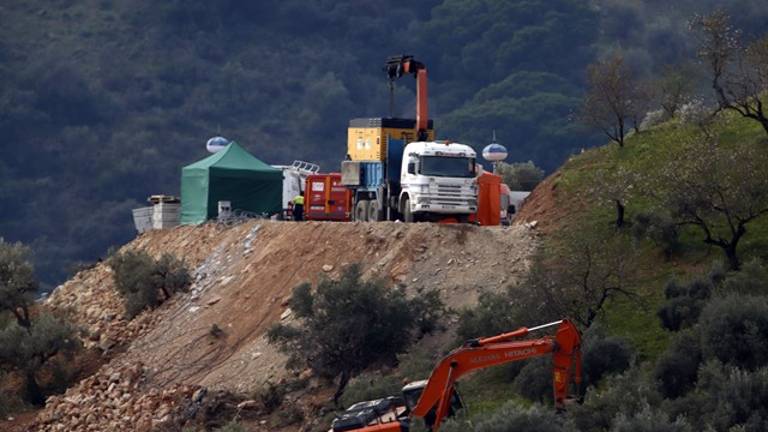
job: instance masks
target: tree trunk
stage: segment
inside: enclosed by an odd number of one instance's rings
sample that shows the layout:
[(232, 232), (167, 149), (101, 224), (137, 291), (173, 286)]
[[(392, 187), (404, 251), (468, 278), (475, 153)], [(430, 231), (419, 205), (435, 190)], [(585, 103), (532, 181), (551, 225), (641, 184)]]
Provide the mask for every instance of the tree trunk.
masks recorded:
[(625, 136), (624, 129), (624, 123), (620, 119), (619, 124), (619, 136), (618, 143), (620, 147), (624, 147), (624, 134)]
[[(31, 321), (29, 318), (29, 312), (27, 306), (22, 306), (19, 308), (15, 308), (11, 310), (16, 319), (19, 326), (23, 327), (28, 330), (31, 326)], [(18, 310), (21, 309), (21, 311)]]
[(346, 370), (341, 373), (339, 384), (335, 393), (334, 392), (333, 401), (335, 406), (339, 406), (339, 399), (342, 395), (350, 378), (349, 374)]
[(723, 247), (725, 253), (729, 263), (730, 270), (736, 271), (740, 270), (740, 261), (737, 255), (736, 250), (737, 242), (733, 242)]
[(767, 135), (768, 133), (768, 119), (764, 118), (760, 120), (760, 122), (764, 129)]
[(25, 374), (26, 379), (25, 400), (32, 404), (36, 406), (41, 407), (45, 405), (45, 398), (36, 380), (34, 372), (29, 371)]
[(616, 215), (616, 222), (615, 220), (616, 228), (618, 229), (622, 228), (624, 226), (625, 208), (623, 204), (622, 204), (620, 200), (615, 200), (617, 214)]

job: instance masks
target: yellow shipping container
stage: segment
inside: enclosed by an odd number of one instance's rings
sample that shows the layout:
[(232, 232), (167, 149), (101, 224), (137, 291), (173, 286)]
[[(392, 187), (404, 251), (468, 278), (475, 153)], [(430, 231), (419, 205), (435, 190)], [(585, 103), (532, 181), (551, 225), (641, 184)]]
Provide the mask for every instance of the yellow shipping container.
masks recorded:
[[(378, 160), (382, 161), (386, 159), (388, 138), (404, 140), (406, 144), (417, 139), (416, 121), (412, 119), (386, 118), (360, 118), (351, 120), (348, 130), (348, 154), (351, 160)], [(431, 119), (428, 123), (427, 140), (435, 140), (435, 135)]]

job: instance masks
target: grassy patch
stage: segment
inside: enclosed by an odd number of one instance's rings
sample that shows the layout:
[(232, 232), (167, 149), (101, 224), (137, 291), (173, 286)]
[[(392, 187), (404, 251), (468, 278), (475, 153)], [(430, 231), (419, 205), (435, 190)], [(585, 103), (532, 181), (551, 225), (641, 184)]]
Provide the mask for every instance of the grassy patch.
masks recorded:
[[(625, 169), (642, 174), (643, 178), (652, 179), (660, 174), (662, 167), (673, 158), (676, 152), (684, 151), (688, 143), (700, 138), (702, 131), (697, 126), (682, 124), (674, 120), (637, 134), (631, 135), (622, 149), (614, 143), (586, 151), (573, 157), (561, 168), (556, 206), (567, 214), (562, 223), (561, 228), (547, 239), (548, 247), (557, 247), (563, 237), (562, 232), (584, 221), (609, 230), (615, 216), (613, 208), (596, 200), (590, 193), (590, 183), (595, 181), (592, 174), (596, 169)], [(687, 277), (709, 267), (713, 261), (725, 259), (721, 251), (703, 243), (703, 235), (696, 227), (685, 227), (680, 231), (681, 252), (667, 263), (657, 247), (642, 245), (641, 276), (637, 290), (643, 298), (643, 306), (624, 298), (617, 298), (610, 302), (603, 317), (604, 322), (611, 333), (625, 337), (633, 343), (641, 360), (654, 360), (668, 344), (669, 336), (660, 326), (655, 312), (663, 300), (663, 286), (671, 277)], [(760, 124), (731, 113), (722, 113), (710, 129), (722, 146), (756, 146), (768, 151), (768, 142)], [(738, 248), (744, 262), (752, 257), (768, 258), (768, 217), (762, 217), (747, 226), (748, 233)], [(640, 191), (641, 196), (631, 199), (626, 205), (626, 217), (629, 221), (637, 213), (652, 211), (655, 205), (652, 191)], [(576, 200), (587, 204), (576, 207), (572, 205)]]

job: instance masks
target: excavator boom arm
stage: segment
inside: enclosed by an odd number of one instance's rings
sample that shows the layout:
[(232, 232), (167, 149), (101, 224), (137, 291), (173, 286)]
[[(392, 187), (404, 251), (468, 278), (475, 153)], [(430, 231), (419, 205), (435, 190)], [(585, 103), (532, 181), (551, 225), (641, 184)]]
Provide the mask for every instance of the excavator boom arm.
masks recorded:
[(559, 325), (555, 335), (532, 340), (516, 341), (511, 340), (527, 335), (532, 329), (523, 328), (493, 337), (473, 341), (447, 355), (434, 369), (418, 402), (412, 411), (413, 415), (424, 417), (433, 407), (437, 406), (436, 419), (432, 429), (436, 431), (442, 421), (447, 415), (454, 384), (461, 376), (476, 370), (534, 357), (538, 357), (553, 353), (553, 379), (555, 407), (563, 410), (570, 382), (581, 383), (580, 334), (574, 324), (567, 320), (562, 320), (550, 325)]

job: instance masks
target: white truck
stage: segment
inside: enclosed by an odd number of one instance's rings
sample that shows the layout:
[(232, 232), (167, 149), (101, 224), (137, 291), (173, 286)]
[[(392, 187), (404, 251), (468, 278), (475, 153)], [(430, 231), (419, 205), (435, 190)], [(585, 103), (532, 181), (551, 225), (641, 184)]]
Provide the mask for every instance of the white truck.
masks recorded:
[(410, 222), (451, 216), (455, 217), (461, 222), (466, 222), (470, 214), (474, 214), (477, 210), (476, 154), (471, 147), (463, 144), (442, 142), (414, 142), (407, 145), (404, 150), (400, 180), (400, 191), (398, 195), (398, 211), (406, 222)]
[(478, 190), (476, 176), (476, 152), (468, 145), (435, 140), (433, 122), (428, 119), (427, 80), (427, 70), (424, 64), (407, 55), (389, 57), (384, 68), (390, 81), (390, 89), (394, 88), (394, 81), (405, 75), (413, 75), (417, 82), (416, 119), (387, 118), (363, 118), (351, 120), (349, 124), (346, 161), (342, 162), (342, 184), (352, 191), (353, 218), (360, 221), (401, 220), (407, 222), (420, 221), (434, 221), (452, 218), (459, 222), (466, 222), (477, 210)]
[(451, 217), (459, 222), (465, 222), (477, 209), (476, 152), (468, 145), (438, 141), (424, 142), (412, 142), (404, 146), (402, 140), (388, 139), (388, 155), (384, 161), (359, 161), (347, 160), (342, 163), (342, 184), (351, 190), (354, 220), (363, 221), (400, 220), (405, 222), (428, 221), (437, 221)]

